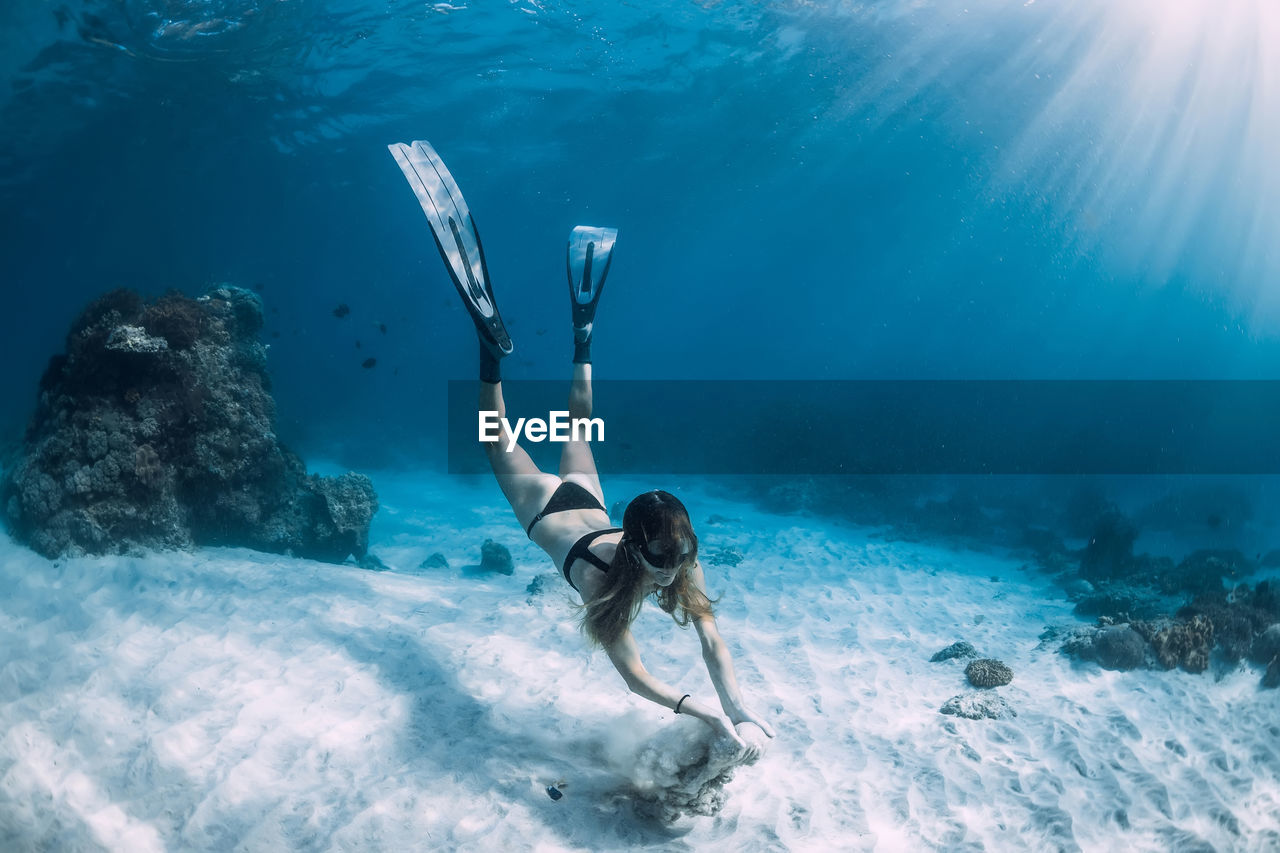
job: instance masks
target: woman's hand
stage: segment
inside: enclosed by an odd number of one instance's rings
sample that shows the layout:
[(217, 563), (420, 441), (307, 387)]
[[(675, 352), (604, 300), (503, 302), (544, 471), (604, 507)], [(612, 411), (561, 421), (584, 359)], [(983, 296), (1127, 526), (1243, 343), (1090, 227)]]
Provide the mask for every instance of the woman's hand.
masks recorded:
[(740, 747), (745, 748), (746, 744), (737, 732), (734, 725), (727, 717), (719, 716), (707, 722), (718, 735), (733, 741)]
[(705, 721), (713, 730), (719, 736), (725, 738), (735, 743), (739, 749), (744, 750), (748, 748), (747, 744), (737, 732), (733, 723), (727, 717), (719, 716)]
[(735, 724), (726, 717), (718, 717), (713, 721), (708, 721), (717, 735), (733, 743), (738, 752), (737, 763), (748, 764), (753, 764), (763, 755), (763, 748), (761, 744), (744, 739), (738, 732)]
[(743, 709), (732, 718), (735, 726), (748, 722), (756, 725), (770, 738), (775, 738), (775, 732), (768, 722), (758, 715), (747, 709)]

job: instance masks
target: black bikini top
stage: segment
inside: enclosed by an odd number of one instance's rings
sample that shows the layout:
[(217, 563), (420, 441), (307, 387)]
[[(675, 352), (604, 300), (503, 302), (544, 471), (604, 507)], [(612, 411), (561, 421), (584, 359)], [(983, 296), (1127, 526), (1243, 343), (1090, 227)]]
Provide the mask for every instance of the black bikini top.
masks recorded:
[(589, 545), (601, 536), (612, 533), (622, 532), (622, 528), (607, 528), (587, 533), (578, 539), (572, 546), (565, 559), (562, 569), (565, 578), (576, 591), (580, 591), (573, 582), (570, 576), (570, 568), (577, 559), (585, 560), (607, 573), (610, 568), (610, 564), (591, 551)]

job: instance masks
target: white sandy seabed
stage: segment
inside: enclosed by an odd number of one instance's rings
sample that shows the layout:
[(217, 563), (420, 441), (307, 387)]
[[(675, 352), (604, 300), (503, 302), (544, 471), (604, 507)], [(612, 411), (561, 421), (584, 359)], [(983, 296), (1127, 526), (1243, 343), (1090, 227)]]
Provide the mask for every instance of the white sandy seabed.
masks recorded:
[[(746, 557), (736, 566), (706, 564), (722, 632), (731, 646), (744, 692), (778, 731), (763, 759), (703, 787), (718, 814), (669, 817), (706, 753), (706, 726), (631, 696), (602, 653), (591, 653), (577, 630), (570, 589), (553, 573), (536, 595), (525, 588), (555, 567), (525, 538), (490, 481), (395, 474), (375, 478), (383, 505), (373, 529), (373, 549), (392, 569), (378, 572), (230, 549), (49, 562), (0, 537), (0, 850), (734, 850), (1274, 850), (1280, 848), (1280, 691), (1260, 690), (1256, 667), (1197, 676), (1175, 671), (1115, 673), (1072, 662), (1038, 639), (1046, 626), (1078, 623), (1049, 579), (1011, 558), (889, 540), (871, 530), (798, 516), (774, 516), (683, 484), (704, 552), (733, 546)], [(968, 691), (961, 662), (929, 663), (931, 654), (961, 638), (1013, 668), (1014, 682), (998, 690), (1017, 716), (976, 721), (939, 714), (946, 699)], [(714, 706), (696, 635), (649, 606), (635, 628), (648, 669)], [(515, 575), (481, 575), (474, 569), (485, 537), (509, 546), (515, 559)], [(611, 501), (649, 486), (606, 482)], [(450, 568), (418, 568), (433, 551), (445, 554)]]

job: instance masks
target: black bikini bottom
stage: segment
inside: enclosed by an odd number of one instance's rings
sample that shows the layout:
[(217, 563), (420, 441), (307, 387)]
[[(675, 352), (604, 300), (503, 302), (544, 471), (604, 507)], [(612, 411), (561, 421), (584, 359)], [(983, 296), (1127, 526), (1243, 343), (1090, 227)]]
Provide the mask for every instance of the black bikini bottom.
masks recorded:
[(605, 509), (598, 499), (589, 491), (576, 483), (565, 481), (554, 492), (544, 507), (532, 520), (527, 528), (527, 532), (531, 539), (533, 527), (546, 516), (554, 513), (580, 509)]

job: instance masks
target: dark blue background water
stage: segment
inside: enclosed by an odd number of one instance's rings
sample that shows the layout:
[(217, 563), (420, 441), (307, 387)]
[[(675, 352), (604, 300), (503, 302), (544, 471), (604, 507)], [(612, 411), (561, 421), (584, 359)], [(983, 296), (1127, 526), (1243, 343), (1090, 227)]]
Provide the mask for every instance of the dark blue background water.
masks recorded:
[(597, 375), (620, 378), (1277, 378), (1276, 187), (1264, 152), (1277, 149), (1275, 23), (1260, 0), (1234, 0), (1215, 10), (1049, 2), (812, 4), (477, 2), (462, 8), (406, 3), (131, 0), (64, 4), (11, 0), (0, 13), (0, 228), (4, 295), (0, 425), (12, 436), (30, 413), (39, 374), (81, 306), (103, 290), (126, 284), (152, 295), (225, 281), (262, 289), (282, 435), (302, 450), (361, 466), (428, 451), (443, 428), (444, 380), (474, 375), (475, 340), (412, 195), (386, 149), (387, 142), (430, 139), (460, 182), (483, 234), (494, 285), (517, 346), (507, 377), (565, 376), (571, 351), (562, 253), (572, 225), (616, 225), (621, 233), (595, 342)]

